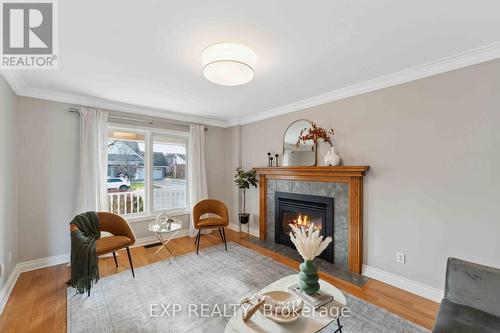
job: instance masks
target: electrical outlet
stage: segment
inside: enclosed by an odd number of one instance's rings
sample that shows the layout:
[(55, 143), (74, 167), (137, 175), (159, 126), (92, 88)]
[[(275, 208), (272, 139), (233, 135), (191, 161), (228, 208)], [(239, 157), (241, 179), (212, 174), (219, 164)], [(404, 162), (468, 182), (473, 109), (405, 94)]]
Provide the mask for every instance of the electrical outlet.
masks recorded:
[(405, 264), (405, 254), (400, 252), (397, 252), (396, 255), (396, 262), (400, 264)]
[(12, 253), (10, 250), (8, 254), (8, 259), (10, 265), (12, 262)]

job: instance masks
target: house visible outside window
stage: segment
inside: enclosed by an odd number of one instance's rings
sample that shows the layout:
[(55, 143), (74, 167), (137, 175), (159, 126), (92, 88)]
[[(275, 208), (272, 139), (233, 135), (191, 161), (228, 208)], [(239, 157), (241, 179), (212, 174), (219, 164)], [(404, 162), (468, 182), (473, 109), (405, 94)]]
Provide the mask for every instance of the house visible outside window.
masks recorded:
[(187, 210), (187, 133), (177, 132), (173, 133), (150, 130), (116, 127), (110, 127), (108, 133), (108, 179), (107, 183), (108, 193), (108, 206), (110, 212), (129, 217), (145, 217), (156, 214), (160, 211), (183, 212)]
[(187, 168), (186, 160), (187, 158), (186, 139), (155, 135), (153, 138), (153, 158), (154, 162), (153, 173), (153, 206), (154, 210), (176, 209), (182, 209), (187, 207), (187, 185), (186, 178)]

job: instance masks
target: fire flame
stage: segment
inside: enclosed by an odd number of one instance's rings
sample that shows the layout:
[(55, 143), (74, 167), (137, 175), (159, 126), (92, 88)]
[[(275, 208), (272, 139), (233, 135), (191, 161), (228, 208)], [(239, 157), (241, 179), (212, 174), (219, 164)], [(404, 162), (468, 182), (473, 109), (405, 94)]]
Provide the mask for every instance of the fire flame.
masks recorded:
[(294, 224), (298, 226), (299, 227), (303, 227), (307, 230), (308, 228), (312, 226), (315, 230), (320, 230), (321, 228), (322, 227), (318, 227), (316, 224), (312, 223), (308, 215), (305, 215), (299, 214), (297, 218), (292, 220), (294, 221), (291, 223)]

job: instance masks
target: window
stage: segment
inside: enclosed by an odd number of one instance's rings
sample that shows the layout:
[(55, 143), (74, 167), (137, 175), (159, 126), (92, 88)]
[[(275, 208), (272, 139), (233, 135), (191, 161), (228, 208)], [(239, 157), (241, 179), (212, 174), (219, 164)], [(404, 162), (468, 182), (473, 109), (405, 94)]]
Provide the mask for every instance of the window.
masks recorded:
[(131, 216), (147, 216), (155, 214), (159, 211), (185, 211), (188, 205), (187, 200), (187, 133), (177, 132), (172, 133), (150, 130), (138, 130), (131, 128), (110, 127), (108, 133), (108, 168), (107, 172), (108, 202), (109, 211), (117, 214)]
[(186, 140), (182, 138), (178, 138), (163, 136), (155, 136), (153, 138), (153, 158), (154, 162), (153, 171), (153, 204), (154, 210), (177, 209), (185, 209), (187, 206), (186, 158)]

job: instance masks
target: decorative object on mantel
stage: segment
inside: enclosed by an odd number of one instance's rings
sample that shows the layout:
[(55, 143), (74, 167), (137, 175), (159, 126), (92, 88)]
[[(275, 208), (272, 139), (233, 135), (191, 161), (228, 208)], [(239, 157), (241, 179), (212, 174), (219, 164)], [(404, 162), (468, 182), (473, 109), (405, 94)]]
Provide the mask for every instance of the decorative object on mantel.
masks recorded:
[(320, 231), (310, 226), (307, 230), (302, 227), (298, 227), (293, 224), (289, 224), (292, 229), (290, 233), (290, 238), (300, 255), (303, 257), (304, 261), (300, 266), (299, 281), (299, 288), (307, 294), (310, 295), (317, 293), (320, 288), (319, 282), (319, 277), (317, 273), (318, 270), (315, 263), (313, 262), (314, 258), (321, 254), (332, 241), (331, 236), (324, 238), (320, 233)]
[(320, 127), (315, 123), (311, 123), (311, 127), (302, 129), (299, 136), (296, 144), (299, 148), (301, 144), (306, 143), (312, 141), (316, 147), (315, 152), (315, 165), (317, 165), (317, 144), (319, 140), (323, 140), (324, 142), (328, 143), (333, 147), (332, 139), (334, 132), (332, 128), (326, 129)]
[(330, 149), (324, 157), (324, 161), (326, 166), (336, 166), (340, 165), (340, 157), (337, 153), (335, 147), (332, 142)]
[(316, 143), (311, 140), (307, 140), (303, 142), (298, 146), (297, 141), (300, 135), (303, 130), (312, 126), (311, 122), (307, 120), (298, 120), (289, 125), (284, 134), (283, 143), (282, 161), (281, 166), (312, 166), (316, 165)]
[(256, 171), (252, 169), (246, 171), (240, 167), (236, 169), (236, 173), (234, 177), (234, 180), (238, 187), (238, 188), (242, 189), (243, 193), (243, 209), (242, 213), (238, 213), (239, 217), (240, 224), (247, 224), (249, 221), (249, 216), (251, 215), (245, 212), (246, 208), (246, 190), (252, 186), (256, 188), (258, 181), (256, 177)]
[[(279, 167), (279, 154), (277, 153), (274, 154), (274, 157), (273, 157), (271, 152), (269, 152), (267, 153), (268, 159), (268, 167)], [(273, 162), (274, 160), (274, 164)]]

